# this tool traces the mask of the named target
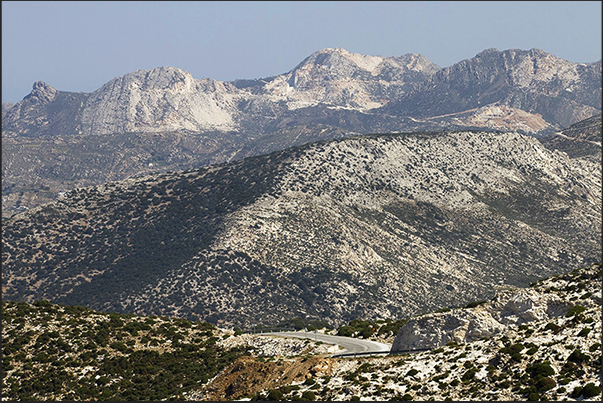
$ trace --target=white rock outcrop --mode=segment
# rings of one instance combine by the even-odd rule
[[[90,95],[82,112],[82,122],[83,132],[89,134],[103,134],[115,132],[132,132],[145,131],[150,132],[190,130],[195,131],[217,129],[228,130],[235,127],[234,119],[238,90],[231,84],[210,79],[195,80],[191,74],[180,69],[169,67],[163,67],[150,70],[140,70],[112,80]]]
[[[491,337],[504,331],[510,326],[535,321],[541,321],[564,315],[573,306],[572,302],[566,302],[554,294],[543,294],[533,289],[520,289],[512,291],[507,290],[499,291],[492,300],[473,308],[459,308],[446,312],[435,313],[417,317],[410,319],[399,331],[397,336],[392,345],[392,352],[400,351],[428,349],[440,347],[449,342],[464,343],[473,342],[485,337]]]

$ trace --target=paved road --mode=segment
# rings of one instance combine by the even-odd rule
[[[340,336],[327,335],[322,333],[306,332],[298,331],[300,332],[285,332],[263,333],[265,335],[273,335],[286,337],[305,338],[313,340],[321,341],[326,343],[338,345],[344,348],[344,350],[339,351],[334,355],[353,353],[357,353],[368,354],[373,352],[378,353],[389,352],[391,349],[391,344],[381,343],[373,341]]]

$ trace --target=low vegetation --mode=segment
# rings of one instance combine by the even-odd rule
[[[245,348],[222,349],[216,343],[223,333],[210,324],[173,318],[102,313],[78,306],[59,305],[40,300],[33,304],[2,301],[2,380],[3,400],[162,400],[178,398],[185,392],[199,387],[247,351]]]
[[[98,312],[84,307],[55,304],[42,300],[32,304],[2,301],[2,384],[4,400],[207,400],[208,391],[223,391],[209,400],[249,399],[254,400],[403,400],[600,400],[601,336],[601,265],[537,281],[531,286],[540,292],[557,294],[575,304],[553,319],[511,325],[504,333],[469,343],[449,342],[443,346],[421,353],[359,358],[331,358],[312,349],[286,356],[276,354],[274,349],[267,355],[245,343],[224,343],[229,340],[255,338],[273,339],[269,336],[243,334],[239,331],[221,330],[208,323],[160,316],[141,316]],[[356,337],[374,337],[395,334],[405,321],[375,321],[353,320],[349,324],[329,332]],[[289,325],[309,327],[313,322],[294,317]]]

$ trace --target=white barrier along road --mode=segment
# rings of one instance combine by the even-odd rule
[[[279,332],[263,333],[263,335],[269,335],[287,337],[304,338],[322,342],[341,346],[344,350],[338,352],[333,355],[350,354],[355,354],[370,355],[371,353],[382,354],[391,350],[391,344],[382,343],[373,341],[341,336],[336,336],[319,333],[298,331],[300,332]]]

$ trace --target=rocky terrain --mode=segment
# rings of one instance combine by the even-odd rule
[[[182,69],[167,67],[136,71],[114,79],[92,93],[63,92],[42,81],[34,83],[32,92],[16,104],[3,104],[2,138],[3,218],[57,198],[58,194],[79,187],[104,183],[152,172],[178,171],[263,153],[315,141],[364,133],[465,129],[513,131],[539,136],[552,133],[601,112],[601,61],[585,64],[568,62],[540,50],[488,50],[452,66],[441,68],[418,54],[389,57],[354,54],[342,49],[323,49],[312,54],[289,72],[270,77],[222,82],[208,78],[196,79]]]
[[[191,322],[176,318],[151,316],[141,317],[94,311],[80,306],[57,305],[41,300],[31,304],[2,301],[2,391],[2,400],[143,400],[158,401],[182,396],[183,392],[196,390],[241,356],[268,357],[278,355],[293,356],[328,353],[334,347],[305,340],[254,336],[217,328],[205,322]]]
[[[305,358],[300,361],[285,357],[279,360],[264,362],[243,358],[226,369],[199,391],[188,394],[187,399],[228,400],[282,400],[387,401],[391,400],[440,401],[593,400],[600,400],[601,338],[601,265],[593,266],[541,280],[528,289],[515,290],[511,293],[527,293],[540,297],[532,304],[516,305],[515,313],[526,320],[506,323],[495,335],[484,335],[473,340],[450,340],[441,346],[428,351],[377,358]],[[410,319],[400,330],[397,341],[414,331],[418,345],[427,346],[439,330],[435,327],[422,327],[430,319],[439,317],[441,312]],[[546,317],[533,317],[534,311],[547,310],[546,300],[566,300],[565,307]],[[454,310],[448,314],[462,322],[465,315],[483,305]],[[289,376],[296,370],[305,369],[305,376]]]
[[[43,298],[59,303],[83,305],[100,310],[174,316],[205,320],[223,326],[273,325],[294,317],[323,320],[335,327],[352,320],[398,318],[491,298],[497,285],[525,286],[536,279],[601,261],[601,166],[590,159],[571,158],[564,152],[545,148],[536,138],[518,133],[455,131],[451,132],[370,135],[326,141],[185,172],[154,175],[75,190],[63,195],[59,200],[8,219],[3,226],[3,298],[31,302]]]
[[[600,112],[601,78],[601,62],[586,64],[569,62],[537,49],[527,51],[514,49],[503,51],[489,49],[447,68],[440,68],[421,55],[413,54],[387,58],[350,53],[343,49],[323,49],[312,54],[288,73],[268,78],[222,82],[208,78],[196,79],[181,69],[170,67],[136,71],[114,79],[91,94],[62,92],[41,81],[35,82],[31,93],[7,111],[3,119],[3,130],[9,135],[41,135],[104,134],[134,132],[155,132],[225,130],[235,130],[247,133],[266,133],[292,123],[327,123],[334,118],[344,118],[335,126],[350,130],[366,130],[379,131],[373,117],[381,118],[384,130],[395,129],[382,113],[398,117],[427,118],[460,113],[485,106],[506,107],[505,112],[512,114],[516,110],[540,116],[542,127],[534,127],[532,132],[538,133],[548,126],[565,127]],[[396,129],[409,129],[403,124]]]
[[[561,131],[544,136],[539,139],[544,146],[552,150],[557,149],[565,152],[572,158],[579,158],[588,159],[600,164],[601,162],[601,149],[602,141],[601,130],[602,126],[601,113],[583,121],[577,123]]]
[[[601,76],[601,62],[585,65],[565,61],[538,49],[532,49],[528,51],[513,49],[500,52],[496,49],[487,49],[471,58],[439,71],[402,99],[390,103],[383,108],[390,113],[421,117],[427,117],[448,114],[494,104],[508,106],[539,115],[546,121],[561,127],[565,127],[599,113],[596,106],[601,93],[600,84],[595,84],[591,80]],[[577,104],[584,106],[576,109]]]
[[[505,322],[495,333],[472,339],[462,337],[432,344],[438,328],[424,325],[445,315],[461,320],[476,310],[496,305],[499,297],[486,302],[476,301],[466,307],[409,318],[398,332],[397,341],[414,332],[416,345],[432,348],[428,351],[393,355],[384,357],[334,358],[329,357],[336,347],[307,340],[248,334],[175,318],[111,314],[76,306],[56,305],[43,300],[31,304],[2,301],[2,378],[3,400],[246,400],[351,400],[374,401],[403,400],[504,401],[527,400],[600,400],[601,336],[601,268],[599,264],[536,281],[529,288],[504,290],[509,300],[521,301],[530,294],[532,304],[515,304],[514,315],[522,320]],[[553,312],[547,309],[556,300],[564,302]],[[350,326],[329,331],[345,333]],[[375,339],[376,333],[357,336]],[[455,327],[446,327],[443,331],[454,331]],[[546,317],[537,314],[548,311]]]

